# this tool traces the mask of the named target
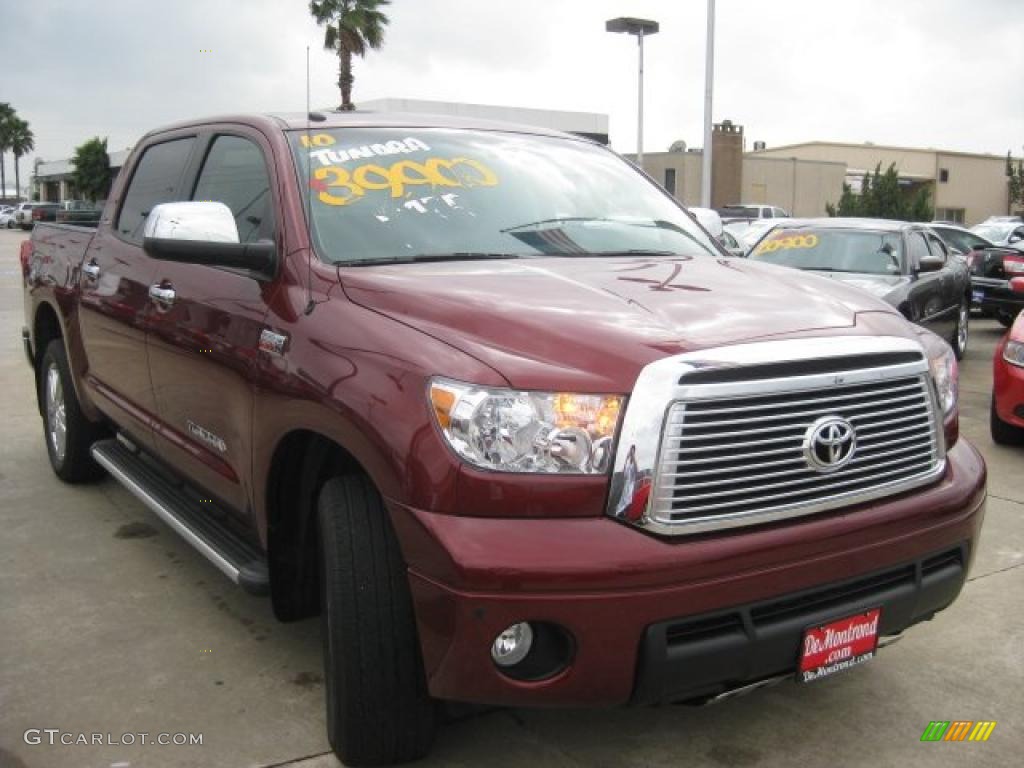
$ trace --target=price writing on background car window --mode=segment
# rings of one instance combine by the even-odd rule
[[[815,248],[818,244],[819,240],[817,235],[811,234],[806,235],[790,235],[774,238],[763,243],[756,249],[755,253],[769,253],[781,249],[786,249]]]
[[[392,198],[404,197],[408,187],[423,186],[457,188],[488,187],[498,186],[498,177],[488,166],[474,159],[459,157],[449,159],[433,157],[421,162],[409,160],[401,160],[387,167],[372,163],[362,165],[350,170],[334,166],[330,166],[314,169],[310,186],[318,192],[318,200],[326,205],[345,206],[360,200],[370,191],[389,191]]]

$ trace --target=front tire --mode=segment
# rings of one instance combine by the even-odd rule
[[[379,765],[412,761],[428,754],[436,730],[436,709],[428,693],[405,564],[379,493],[364,475],[348,475],[328,480],[319,495],[320,573],[328,739],[337,757],[348,766]]]
[[[40,401],[43,407],[44,435],[49,459],[54,472],[64,482],[74,484],[91,481],[103,476],[105,471],[93,460],[90,451],[92,444],[103,435],[101,426],[87,420],[81,410],[73,384],[63,342],[59,339],[50,342],[42,358],[39,377]]]
[[[957,360],[962,360],[966,353],[968,343],[969,333],[970,301],[965,296],[961,301],[958,311],[958,316],[950,339],[950,343],[954,351]]]
[[[997,320],[1005,327],[1008,328],[1013,325],[1017,314],[1000,310],[996,315]]]
[[[996,409],[994,396],[991,401],[990,410],[990,430],[993,441],[1002,445],[1020,445],[1024,444],[1024,430],[1004,421],[1000,418]]]

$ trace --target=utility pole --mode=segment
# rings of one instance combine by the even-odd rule
[[[712,165],[713,161],[712,140],[713,129],[712,118],[714,50],[715,0],[707,0],[707,28],[704,111],[704,142],[702,163],[701,202],[702,207],[711,208]]]

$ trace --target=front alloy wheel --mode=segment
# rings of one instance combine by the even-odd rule
[[[91,445],[106,433],[103,426],[89,421],[82,412],[78,402],[62,340],[56,338],[47,346],[39,366],[39,396],[44,425],[44,434],[48,456],[53,469],[59,478],[68,483],[84,482],[103,476],[103,470],[93,459],[90,453]]]
[[[957,360],[962,360],[966,352],[968,343],[969,331],[970,304],[968,298],[963,298],[960,304],[957,321],[951,341]]]
[[[55,361],[51,361],[46,373],[46,412],[47,434],[53,454],[58,463],[63,463],[66,451],[67,435],[66,408],[63,389],[60,378],[60,374]]]

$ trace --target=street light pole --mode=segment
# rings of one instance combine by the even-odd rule
[[[704,125],[704,142],[702,164],[701,199],[701,205],[706,208],[711,208],[712,164],[713,160],[712,137],[713,132],[712,121],[714,42],[715,0],[708,0],[707,7],[706,77],[705,82]]]
[[[625,17],[621,17],[606,21],[606,31],[616,33],[624,33],[634,35],[638,38],[639,71],[638,76],[638,128],[636,162],[639,167],[643,168],[643,107],[644,61],[644,37],[658,32],[660,27],[657,21]]]
[[[638,120],[637,143],[637,165],[643,169],[643,97],[644,75],[644,46],[643,48],[644,33],[642,28],[637,35],[638,44],[639,66],[638,89]]]

